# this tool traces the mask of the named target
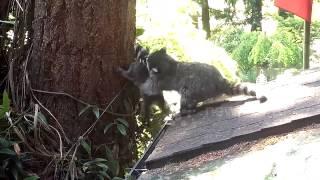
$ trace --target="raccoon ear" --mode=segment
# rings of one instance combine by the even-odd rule
[[[159,52],[163,54],[166,54],[166,48],[164,47],[160,49]]]

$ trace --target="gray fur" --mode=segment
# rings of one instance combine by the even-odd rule
[[[147,121],[150,117],[150,108],[153,103],[157,103],[161,109],[164,109],[165,102],[164,99],[162,92],[158,86],[158,82],[157,77],[149,77],[148,69],[144,63],[139,62],[135,62],[131,63],[127,71],[121,68],[118,68],[118,72],[121,73],[122,76],[131,81],[139,88],[140,92],[140,96],[141,96],[143,100],[142,109],[144,117]]]
[[[159,87],[162,90],[174,90],[178,91],[181,95],[181,103],[180,112],[182,113],[186,111],[195,109],[198,102],[206,100],[210,98],[214,98],[223,94],[233,95],[234,94],[245,94],[255,96],[255,91],[249,90],[245,87],[241,89],[239,85],[236,86],[230,83],[224,78],[216,67],[209,65],[201,63],[193,62],[195,63],[179,62],[176,61],[166,53],[164,48],[149,55],[147,63],[149,69],[150,77],[157,78]]]

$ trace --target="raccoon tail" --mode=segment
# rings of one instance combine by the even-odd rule
[[[228,92],[227,91],[227,95],[232,95],[230,96],[239,95],[243,95],[252,96],[256,98],[256,99],[260,101],[260,103],[265,103],[263,102],[267,101],[267,97],[265,96],[257,96],[257,94],[255,90],[245,85],[240,83],[241,84],[236,84],[230,85],[230,88]]]

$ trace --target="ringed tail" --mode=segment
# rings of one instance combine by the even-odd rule
[[[243,95],[252,96],[256,98],[256,99],[260,101],[260,103],[264,103],[266,100],[267,102],[267,100],[266,96],[257,96],[257,94],[255,90],[243,84],[233,84],[235,85],[231,85],[230,90],[227,94],[232,96],[237,95]]]

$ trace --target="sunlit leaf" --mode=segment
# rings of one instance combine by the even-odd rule
[[[136,37],[141,36],[144,32],[145,30],[142,28],[138,28],[137,26],[136,31]]]
[[[47,119],[46,118],[43,113],[42,114],[39,110],[38,115],[39,118],[44,124],[48,125]]]
[[[105,135],[106,133],[112,126],[113,124],[114,126],[114,123],[110,123],[106,125],[103,132],[104,132]]]
[[[128,122],[124,119],[118,118],[116,120],[124,125],[128,128],[129,126]]]
[[[93,106],[88,105],[82,109],[79,113],[78,116],[80,116],[90,108]]]
[[[100,112],[98,107],[94,106],[92,109],[93,112],[97,119],[100,117]]]
[[[117,128],[120,133],[124,136],[127,135],[126,128],[123,124],[117,124]]]

